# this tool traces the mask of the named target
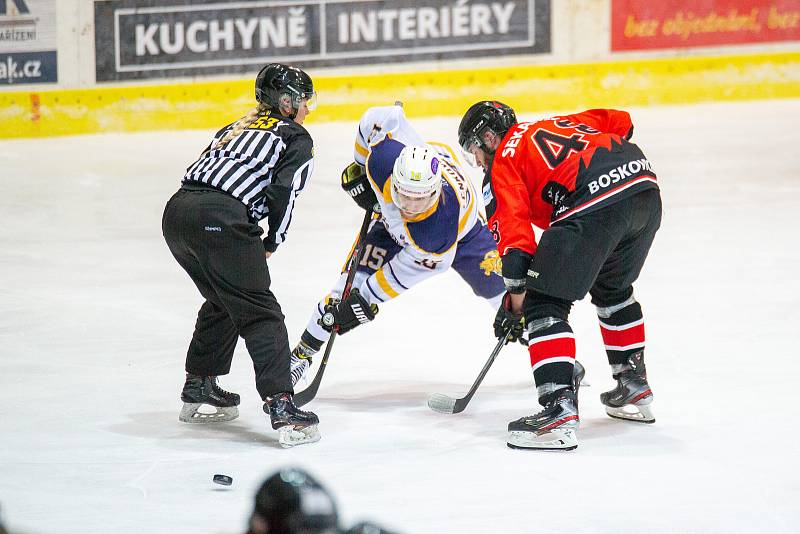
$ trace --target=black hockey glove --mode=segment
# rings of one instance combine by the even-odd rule
[[[363,209],[367,211],[380,211],[375,207],[379,206],[374,192],[369,182],[369,179],[365,172],[365,168],[356,162],[353,162],[344,169],[341,176],[341,185],[344,191]]]
[[[332,302],[324,306],[324,313],[318,322],[326,331],[332,332],[334,328],[338,326],[338,334],[344,334],[358,326],[373,320],[378,312],[378,308],[376,304],[370,304],[362,297],[357,289],[353,289],[347,298],[338,302]]]
[[[521,344],[525,345],[527,344],[522,336],[524,329],[524,316],[521,314],[516,314],[511,311],[511,295],[507,292],[503,298],[502,303],[498,310],[493,324],[495,337],[499,339],[503,338],[508,330],[512,331],[507,341],[512,342],[519,340]]]

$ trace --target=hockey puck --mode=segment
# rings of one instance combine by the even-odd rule
[[[220,474],[215,474],[213,477],[213,481],[214,483],[226,486],[232,486],[232,477],[226,475]]]

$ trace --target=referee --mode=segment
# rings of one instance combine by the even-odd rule
[[[256,77],[255,92],[258,105],[245,116],[219,130],[201,156],[187,169],[180,188],[167,203],[162,220],[163,234],[173,256],[190,277],[206,300],[200,309],[186,359],[186,378],[181,397],[184,404],[179,417],[180,421],[201,423],[233,420],[238,416],[239,395],[225,391],[217,383],[217,377],[229,373],[234,350],[239,336],[243,338],[254,365],[257,389],[264,402],[264,411],[270,415],[272,427],[279,430],[281,444],[286,447],[320,440],[318,416],[295,407],[290,376],[290,348],[281,308],[270,288],[271,281],[266,260],[286,238],[296,199],[306,186],[313,170],[313,141],[301,123],[317,102],[311,78],[299,68],[273,63],[264,67]],[[263,230],[257,222],[267,218],[268,230],[262,241]],[[202,405],[213,407],[214,413],[200,412]]]

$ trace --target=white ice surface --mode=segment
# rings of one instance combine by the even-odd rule
[[[606,417],[597,396],[612,385],[592,306],[587,300],[576,304],[571,319],[591,387],[582,390],[580,447],[570,454],[509,450],[504,443],[507,422],[537,410],[527,354],[520,346],[506,347],[467,411],[453,417],[431,412],[424,403],[429,392],[463,395],[492,349],[491,312],[452,272],[429,281],[384,306],[376,322],[338,339],[319,397],[311,406],[321,417],[321,443],[282,451],[255,392],[251,364],[242,342],[223,386],[243,394],[240,419],[213,428],[178,423],[184,356],[202,298],[169,254],[161,236],[160,217],[185,168],[207,143],[207,131],[0,141],[0,504],[11,531],[42,533],[243,533],[256,487],[278,466],[299,465],[315,473],[337,496],[345,524],[367,517],[406,533],[735,533],[800,531],[800,428],[797,411],[800,376],[800,223],[800,150],[796,147],[800,100],[634,109],[635,137],[658,172],[665,205],[663,224],[635,293],[645,310],[648,338],[647,359],[657,422],[647,427]],[[297,341],[312,307],[336,279],[362,214],[338,188],[339,171],[350,159],[355,124],[311,124],[318,157],[312,185],[299,200],[288,239],[270,262],[274,290],[285,312],[292,342]],[[458,118],[414,121],[427,137],[453,141]],[[233,476],[230,490],[211,484],[214,472]]]

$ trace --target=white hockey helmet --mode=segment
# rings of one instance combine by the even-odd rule
[[[391,180],[391,196],[394,203],[400,210],[403,215],[412,216],[423,213],[432,207],[438,199],[442,186],[441,163],[439,155],[432,148],[425,146],[406,146],[400,153],[394,164]]]

